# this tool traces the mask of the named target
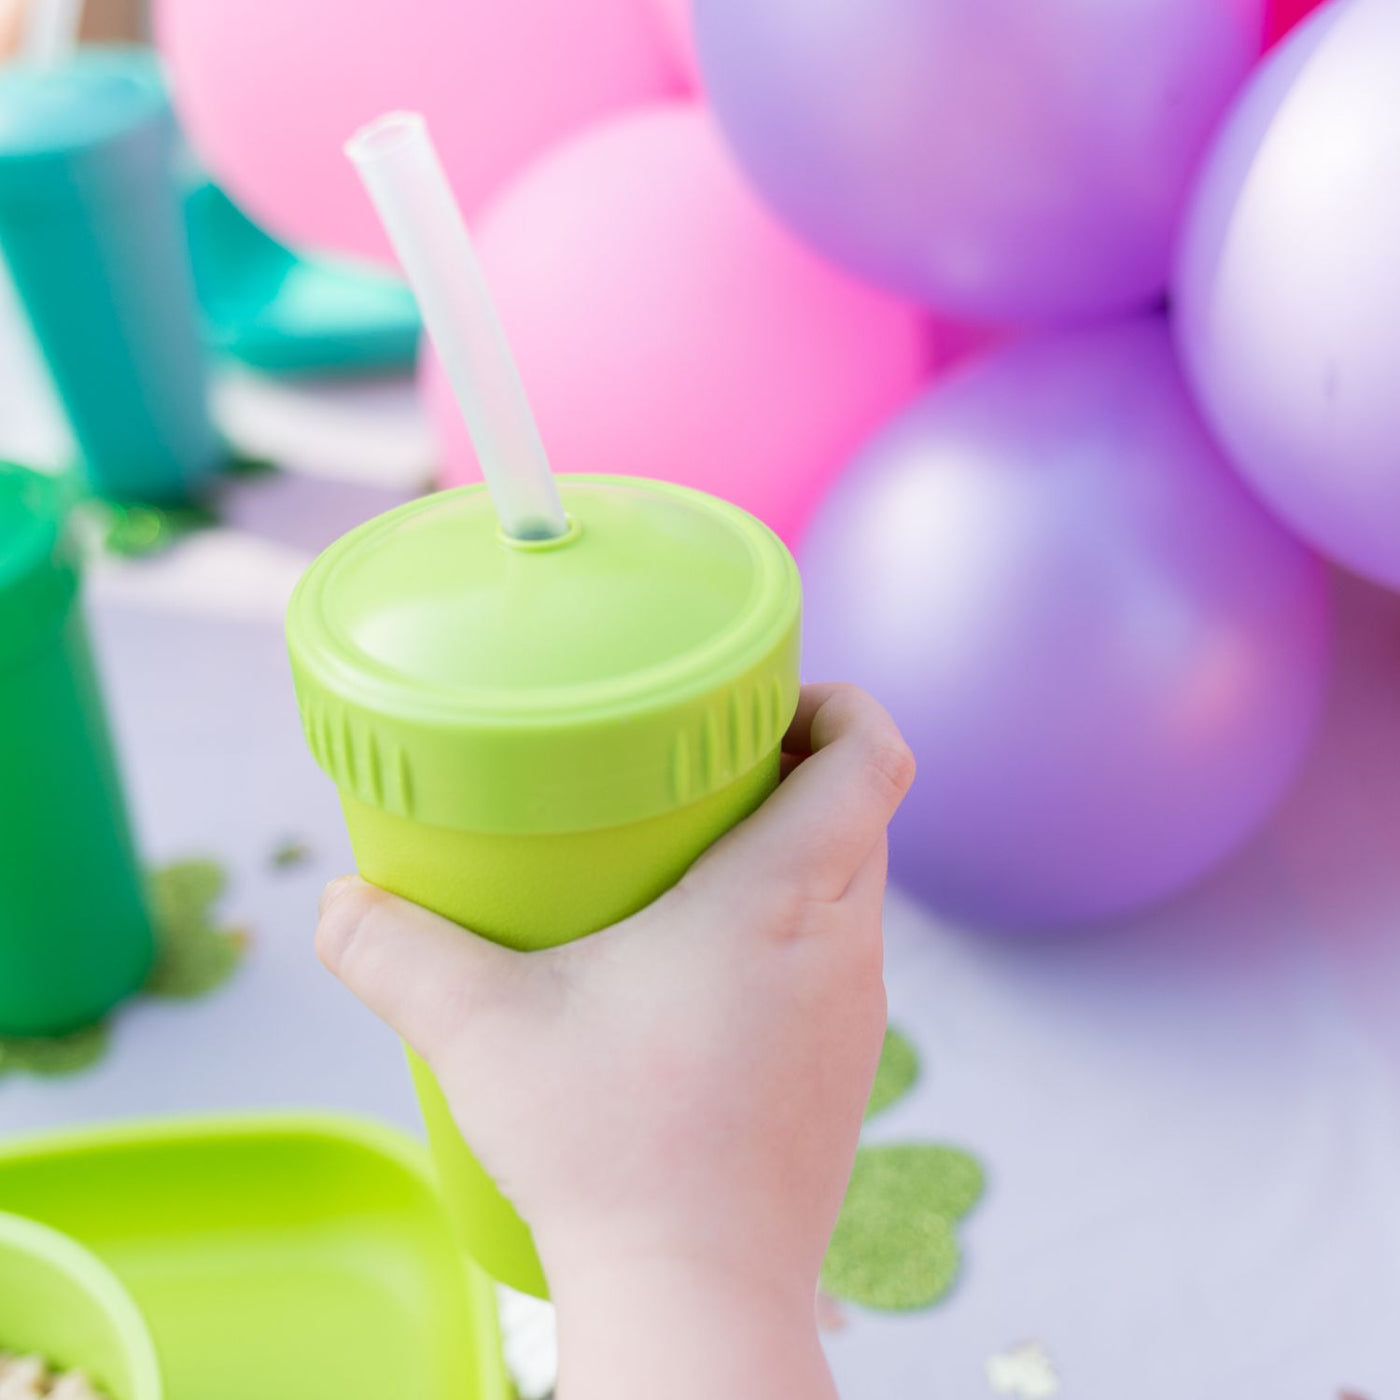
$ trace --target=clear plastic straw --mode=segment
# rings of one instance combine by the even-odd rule
[[[421,114],[395,111],[361,129],[344,148],[364,182],[417,299],[428,330],[442,360],[474,445],[504,533],[515,539],[554,539],[569,528],[526,394],[461,215]]]
[[[49,68],[56,67],[68,60],[77,48],[85,0],[30,0],[26,16],[23,43],[23,57],[37,67]]]

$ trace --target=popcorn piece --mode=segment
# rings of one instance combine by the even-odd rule
[[[988,1360],[986,1368],[989,1385],[995,1394],[1014,1397],[1018,1400],[1052,1400],[1061,1393],[1059,1379],[1049,1353],[1039,1342],[1026,1342]]]
[[[0,1400],[106,1400],[80,1370],[59,1374],[51,1373],[43,1359],[37,1356],[18,1357],[11,1353],[0,1351]]]
[[[11,1357],[0,1381],[0,1400],[43,1400],[47,1377],[47,1367],[41,1358],[35,1356]]]
[[[93,1387],[82,1371],[71,1371],[57,1378],[48,1392],[48,1400],[102,1400],[101,1395]]]

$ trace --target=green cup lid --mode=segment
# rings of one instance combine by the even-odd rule
[[[702,799],[751,770],[777,745],[796,706],[800,584],[791,554],[768,528],[736,507],[683,487],[628,478],[563,476],[558,481],[572,531],[560,540],[520,544],[503,538],[484,487],[459,488],[411,502],[352,531],[312,563],[293,596],[288,615],[289,648],[304,726],[313,755],[342,791],[374,807],[432,825],[509,833],[585,830],[643,820]]]
[[[78,585],[78,566],[65,529],[67,495],[63,481],[12,464],[0,462],[0,666],[25,658],[59,626],[67,614]]]

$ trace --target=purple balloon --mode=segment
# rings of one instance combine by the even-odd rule
[[[695,0],[696,30],[706,89],[735,150],[759,189],[800,234],[849,268],[948,315],[1008,322],[1072,320],[1145,308],[1166,289],[1174,231],[1193,174],[1213,127],[1262,48],[1265,0],[727,0]]]
[[[1327,555],[1385,584],[1400,589],[1400,133],[1400,6],[1392,0],[1353,0],[1323,7],[1278,49],[1250,84],[1211,154],[1188,220],[1177,274],[1178,336],[1186,366],[1221,443],[1248,480],[1286,520]]]
[[[856,461],[820,510],[804,548],[808,677],[855,679],[888,704],[918,757],[919,777],[890,834],[894,878],[946,912],[983,926],[1058,927],[1121,913],[1181,890],[1230,853],[1267,817],[1293,776],[1315,727],[1327,669],[1329,601],[1324,567],[1273,520],[1222,461],[1185,390],[1164,322],[1154,317],[1100,329],[1053,334],[1012,344],[954,374],[904,413]]]

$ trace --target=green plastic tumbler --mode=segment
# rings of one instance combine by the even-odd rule
[[[305,732],[313,755],[339,788],[357,863],[365,878],[504,944],[527,951],[564,943],[623,919],[667,890],[709,845],[758,806],[778,782],[780,742],[797,704],[801,584],[791,556],[772,531],[736,507],[686,488],[628,478],[564,475],[558,482],[570,529],[562,538],[524,542],[505,537],[485,489],[469,486],[414,501],[367,523],[332,545],[303,576],[289,608],[289,647]],[[442,1183],[466,1248],[496,1279],[543,1297],[546,1283],[527,1230],[464,1144],[430,1071],[414,1062],[414,1073]]]
[[[154,958],[154,941],[142,879],[79,603],[79,564],[64,527],[63,490],[57,481],[15,466],[0,464],[0,1035],[56,1035],[95,1021],[143,982]]]

